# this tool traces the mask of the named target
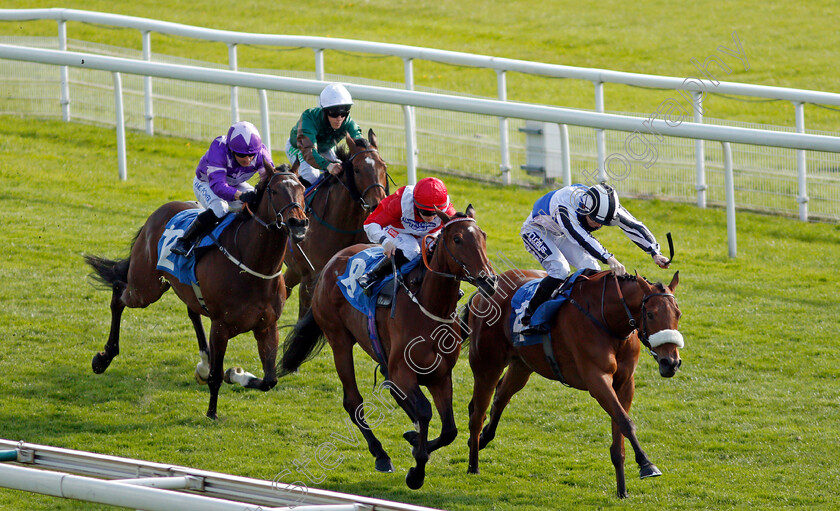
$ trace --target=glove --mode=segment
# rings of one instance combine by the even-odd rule
[[[619,262],[613,255],[607,260],[610,270],[617,276],[621,276],[627,274],[624,265]]]
[[[658,254],[653,256],[653,259],[655,263],[656,264],[662,268],[668,268],[670,265],[670,261],[665,257],[662,255]]]
[[[392,257],[396,250],[396,246],[393,240],[389,239],[383,243],[383,252],[386,257]]]
[[[254,191],[249,191],[244,193],[240,194],[239,200],[244,203],[251,205],[257,205],[257,193]]]

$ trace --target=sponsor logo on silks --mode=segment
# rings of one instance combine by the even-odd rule
[[[532,252],[542,260],[552,253],[551,249],[535,232],[528,232],[523,237],[526,244],[531,248]]]
[[[390,226],[386,229],[386,234],[393,238],[396,238],[400,233],[398,230]]]
[[[401,221],[404,226],[416,231],[427,231],[432,229],[437,226],[434,221],[432,222],[418,221],[411,219],[403,217]]]

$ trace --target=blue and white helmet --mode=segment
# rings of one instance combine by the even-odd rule
[[[262,147],[262,143],[260,135],[257,129],[252,123],[245,121],[240,121],[233,124],[228,131],[226,140],[228,148],[233,152],[241,154],[255,154],[259,152]]]
[[[617,216],[620,205],[617,193],[615,189],[606,183],[600,183],[589,188],[581,198],[581,212],[597,223],[604,225],[609,225]]]

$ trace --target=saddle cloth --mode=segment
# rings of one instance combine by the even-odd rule
[[[195,208],[182,211],[170,219],[158,243],[158,254],[157,269],[169,273],[182,283],[190,285],[198,283],[195,274],[195,268],[198,257],[205,252],[198,249],[213,245],[213,238],[218,239],[219,236],[235,217],[237,213],[228,213],[225,217],[212,231],[212,236],[203,236],[196,244],[194,249],[186,256],[182,256],[172,253],[170,249],[203,209]]]
[[[542,343],[543,335],[521,335],[522,326],[521,319],[529,303],[542,279],[536,279],[525,284],[517,290],[512,299],[511,306],[510,325],[513,343],[516,347],[527,346]],[[561,306],[568,301],[575,281],[585,270],[579,270],[569,277],[569,282],[562,294],[556,295],[539,306],[532,316],[531,321],[531,326],[549,325]]]
[[[349,259],[344,273],[336,282],[348,302],[361,312],[369,316],[375,314],[377,297],[385,285],[393,281],[393,274],[389,275],[374,284],[371,289],[370,295],[367,295],[358,283],[358,279],[384,258],[382,246],[374,246],[358,253]],[[420,263],[420,257],[406,263],[399,270],[402,275],[406,275]]]

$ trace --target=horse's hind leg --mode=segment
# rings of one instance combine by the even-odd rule
[[[392,388],[392,394],[414,424],[416,431],[404,433],[404,437],[412,446],[412,454],[416,462],[415,467],[410,468],[406,476],[406,485],[412,489],[419,489],[424,484],[425,476],[425,467],[429,458],[428,426],[432,416],[431,405],[417,383],[415,373],[407,367],[401,365],[391,369],[392,382],[396,388]]]
[[[442,423],[439,437],[431,440],[428,443],[427,449],[430,454],[439,448],[444,447],[452,443],[457,436],[457,426],[455,422],[452,403],[453,399],[452,384],[451,377],[432,386],[428,387],[431,394]],[[410,431],[403,435],[414,447],[417,442],[418,433],[414,431]]]
[[[209,358],[209,351],[205,333],[200,314],[195,312],[188,308],[188,315],[195,330],[199,351],[200,360],[196,367],[194,375],[197,382],[201,385],[206,385],[208,380],[210,371]]]
[[[390,473],[394,471],[394,467],[389,456],[365,419],[363,399],[358,389],[355,373],[352,350],[354,342],[346,331],[339,334],[325,331],[326,336],[330,340],[335,366],[343,387],[344,396],[343,401],[344,408],[349,415],[352,421],[360,430],[367,443],[369,451],[375,458],[375,467],[377,471]]]
[[[121,316],[125,308],[125,304],[122,300],[122,294],[126,287],[125,282],[114,282],[112,290],[112,297],[110,307],[112,316],[109,337],[103,351],[97,353],[92,360],[92,369],[94,373],[99,374],[103,373],[108,367],[115,356],[119,355],[119,343]]]

